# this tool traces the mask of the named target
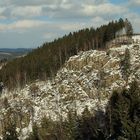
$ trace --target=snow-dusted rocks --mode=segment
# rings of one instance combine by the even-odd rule
[[[10,107],[17,111],[19,107],[21,107],[20,112],[24,115],[23,126],[21,131],[19,131],[19,136],[21,140],[26,138],[26,135],[28,135],[28,131],[31,132],[31,126],[34,121],[40,124],[41,117],[46,116],[53,120],[59,120],[60,116],[64,119],[68,118],[67,117],[67,113],[71,110],[76,110],[78,115],[81,115],[86,105],[93,113],[100,108],[104,111],[113,90],[121,90],[135,79],[140,80],[140,45],[128,45],[130,46],[125,45],[118,48],[110,48],[107,52],[103,51],[92,50],[85,52],[81,52],[77,55],[72,57],[67,61],[62,69],[58,71],[57,75],[53,80],[45,81],[38,81],[31,85],[26,86],[24,89],[15,91],[9,94],[6,93],[1,96],[1,100],[7,97]],[[121,70],[121,61],[124,56],[126,48],[128,48],[130,52],[130,69],[131,73],[128,78],[128,83],[123,78]],[[7,110],[1,104],[0,111],[0,116],[2,116]],[[19,128],[16,129],[19,130]]]
[[[140,34],[136,34],[132,36],[133,42],[139,44],[140,44]]]

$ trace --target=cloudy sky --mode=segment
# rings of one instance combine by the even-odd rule
[[[73,31],[87,27],[92,27],[90,26],[96,27],[109,22],[109,21],[119,19],[120,17],[124,18],[128,18],[132,23],[134,27],[135,32],[140,32],[140,0],[0,0],[0,48],[33,48],[37,47],[43,43],[47,41],[51,41],[56,38],[60,37]]]

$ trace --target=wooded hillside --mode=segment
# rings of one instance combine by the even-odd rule
[[[10,89],[11,89],[17,86],[22,86],[29,82],[33,81],[37,79],[41,79],[42,80],[53,77],[56,73],[63,65],[65,61],[69,59],[69,57],[74,55],[78,53],[80,51],[84,51],[92,49],[105,49],[105,44],[109,41],[115,38],[116,34],[118,35],[125,26],[125,23],[123,19],[119,19],[118,21],[113,21],[96,29],[92,28],[88,29],[88,28],[71,33],[55,40],[53,42],[45,43],[44,44],[28,54],[27,56],[20,58],[14,60],[10,62],[0,70],[0,80],[3,81],[6,86]]]

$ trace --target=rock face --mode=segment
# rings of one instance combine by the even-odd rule
[[[19,137],[21,140],[26,138],[31,131],[32,131],[31,127],[33,122],[35,121],[39,123],[41,119],[44,115],[54,120],[58,120],[61,116],[65,120],[67,117],[67,113],[72,110],[76,110],[77,114],[80,115],[83,111],[86,106],[93,112],[99,109],[104,111],[113,90],[120,91],[125,88],[129,88],[129,85],[134,79],[140,82],[140,45],[133,45],[127,46],[122,46],[118,48],[111,48],[105,52],[106,51],[102,51],[92,50],[85,52],[81,52],[77,55],[72,57],[67,61],[62,69],[58,71],[56,77],[52,80],[42,81],[38,81],[30,85],[27,85],[23,90],[17,90],[7,94],[6,90],[1,97],[0,102],[1,103],[0,110],[1,119],[0,128],[2,128],[2,123],[5,115],[9,108],[13,109],[17,114],[17,120],[18,124],[17,129],[19,132]],[[129,69],[130,73],[127,81],[123,78],[122,71],[122,63],[121,63],[124,58],[126,49],[129,49],[130,55],[130,65]],[[4,100],[6,97],[8,100],[8,107],[4,107]],[[23,115],[22,120],[20,119]]]

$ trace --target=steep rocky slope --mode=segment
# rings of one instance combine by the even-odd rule
[[[134,79],[140,82],[140,44],[134,45],[124,45],[118,48],[111,48],[106,51],[102,51],[92,50],[85,52],[81,52],[77,55],[70,58],[65,64],[58,72],[56,76],[53,80],[37,81],[30,85],[26,85],[26,87],[22,89],[18,89],[7,94],[6,89],[1,96],[0,101],[0,129],[2,134],[2,128],[4,121],[5,116],[10,109],[16,115],[12,115],[13,119],[16,116],[17,126],[17,130],[19,133],[19,137],[21,140],[26,138],[32,130],[32,124],[35,120],[38,124],[43,116],[47,116],[53,120],[57,120],[61,118],[66,120],[67,114],[70,110],[76,110],[77,114],[81,114],[86,106],[94,113],[96,110],[100,109],[104,111],[113,90],[120,91],[125,88],[129,88],[129,85]],[[126,80],[122,74],[122,70],[123,66],[122,64],[122,60],[126,59],[125,56],[126,50],[129,50],[130,55],[130,59],[129,76]],[[8,100],[7,102],[6,97]]]

